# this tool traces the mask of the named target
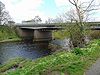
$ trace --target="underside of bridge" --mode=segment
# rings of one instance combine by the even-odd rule
[[[26,29],[17,27],[16,30],[17,28],[17,33],[21,39],[22,38],[24,40],[37,41],[51,41],[52,39],[52,31],[50,30],[39,29],[39,30],[30,29]]]

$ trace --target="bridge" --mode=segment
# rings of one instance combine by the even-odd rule
[[[19,36],[20,37],[25,40],[29,40],[38,41],[51,41],[52,39],[52,31],[55,30],[59,30],[63,28],[57,26],[54,24],[16,24],[16,29]]]
[[[43,24],[16,24],[17,34],[18,32],[19,37],[20,37],[26,40],[42,41],[48,41],[52,40],[52,31],[55,30],[59,30],[63,28],[56,23],[49,24],[45,24],[41,23]],[[89,25],[91,27],[89,28],[87,29],[96,30],[100,30],[100,22],[86,22],[85,24]],[[74,24],[76,23],[61,23],[61,25],[67,25]]]

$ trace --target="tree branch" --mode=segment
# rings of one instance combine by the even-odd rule
[[[76,4],[74,3],[70,0],[69,1],[70,3],[74,5]]]
[[[94,1],[95,0],[92,0],[85,10],[84,12],[86,12],[91,6]]]

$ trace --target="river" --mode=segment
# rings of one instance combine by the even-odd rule
[[[48,46],[48,42],[27,42],[23,41],[21,42],[8,42],[0,43],[0,64],[2,64],[11,59],[19,57],[28,59],[32,59],[32,60],[42,57],[49,55],[52,53],[51,50],[49,50],[47,46]],[[52,40],[51,43],[59,46],[62,46],[62,48],[68,50],[69,49],[69,45],[68,42],[69,44],[69,39],[66,39],[62,40]]]
[[[22,42],[6,42],[4,43],[0,43],[0,64],[2,64],[11,59],[14,58],[20,57],[34,60],[34,59],[42,57],[50,54],[51,53],[50,50],[43,48],[47,46],[44,46],[47,44],[45,43],[36,43]]]

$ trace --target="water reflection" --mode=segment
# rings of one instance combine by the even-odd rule
[[[42,43],[38,42],[40,43],[36,43],[22,42],[10,42],[6,43],[0,43],[0,63],[3,63],[7,61],[12,58],[21,57],[25,58],[34,59],[45,56],[50,54],[50,50],[47,49],[47,47],[48,43],[44,42],[46,43]]]

